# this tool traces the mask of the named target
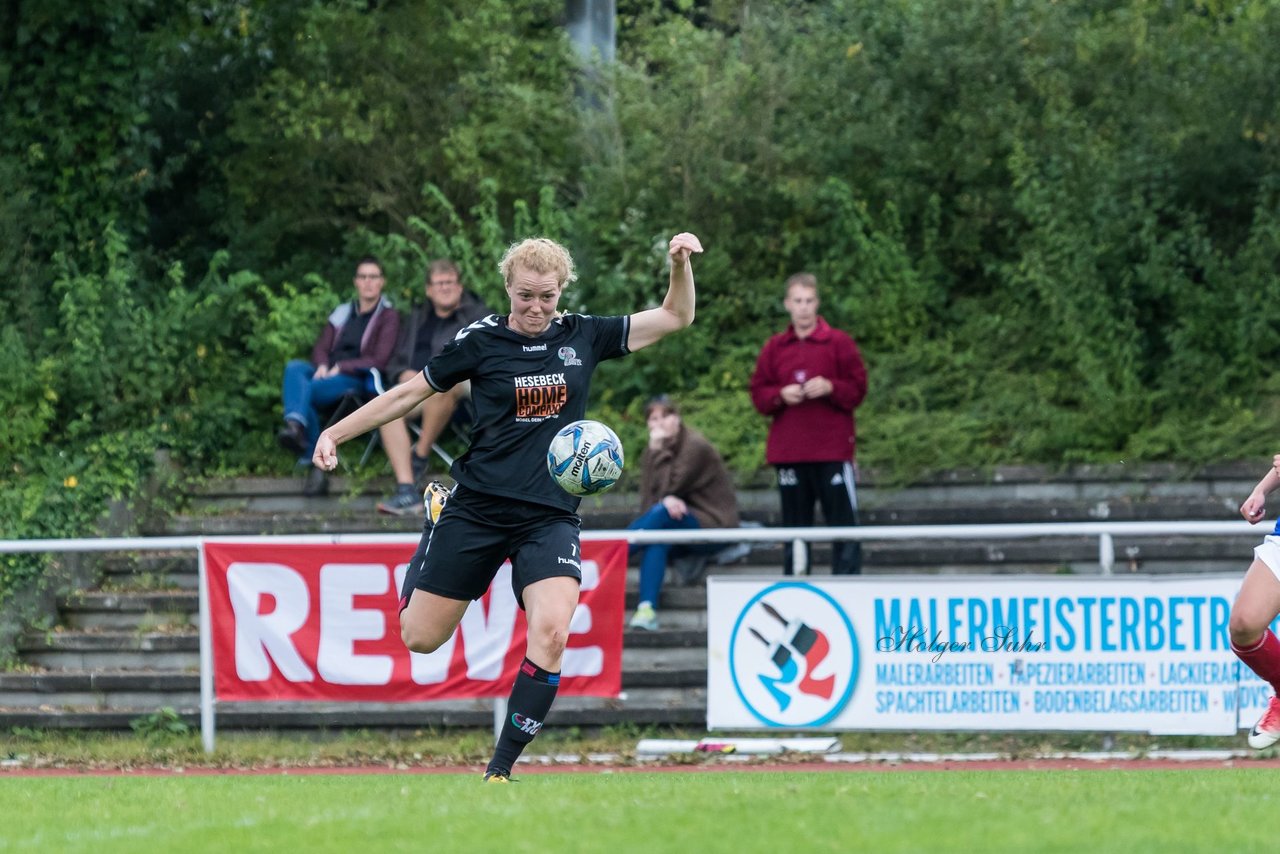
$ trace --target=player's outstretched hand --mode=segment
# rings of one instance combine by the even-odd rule
[[[703,249],[699,239],[691,233],[683,232],[671,238],[669,246],[669,256],[674,264],[683,264],[695,253],[701,253]]]
[[[336,468],[338,460],[336,443],[326,432],[322,432],[318,439],[311,463],[317,468],[323,471],[332,471]]]

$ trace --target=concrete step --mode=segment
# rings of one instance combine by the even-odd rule
[[[493,700],[469,700],[426,703],[219,703],[215,719],[219,731],[242,729],[295,729],[463,727],[491,729],[493,721]],[[550,726],[609,726],[621,724],[703,726],[706,719],[706,690],[705,686],[684,688],[650,687],[627,688],[619,698],[559,697],[547,721]],[[163,707],[143,705],[135,708],[89,709],[66,709],[50,704],[30,709],[0,707],[0,729],[18,726],[49,729],[130,729],[132,722]],[[191,728],[199,727],[198,703],[171,705]]]
[[[146,670],[79,670],[75,671],[10,674],[0,674],[0,708],[12,711],[47,708],[94,711],[153,709],[169,706],[175,708],[199,708],[199,673]]]
[[[74,672],[97,671],[113,672],[190,673],[199,672],[199,636],[194,630],[154,633],[111,630],[78,630],[62,628],[44,633],[30,632],[18,638],[18,652],[25,664],[48,671]],[[706,613],[698,610],[668,610],[663,612],[663,627],[657,631],[624,629],[623,668],[662,669],[667,659],[688,665],[688,659],[680,657],[684,649],[694,649],[705,656],[706,636]]]
[[[959,505],[876,505],[863,501],[858,511],[862,525],[887,525],[1000,524],[1038,522],[1237,520],[1239,504],[1248,493],[1247,488],[1241,495],[1220,497],[1200,496],[1165,498],[1118,498],[1102,501],[1082,499],[1036,501],[1003,500]],[[163,529],[147,532],[156,535],[176,536],[283,535],[331,533],[420,533],[421,518],[395,517],[345,508],[337,510],[302,509],[291,512],[267,513],[246,511],[213,515],[176,515],[170,518]],[[624,529],[637,515],[637,507],[609,511],[581,509],[584,531]],[[770,495],[771,506],[742,510],[743,518],[772,528],[782,524],[775,497]]]
[[[175,589],[162,591],[84,591],[59,598],[58,605],[64,627],[74,629],[123,629],[143,633],[166,629],[190,628],[195,626],[198,612],[198,596],[194,590]]]
[[[89,631],[60,628],[46,633],[28,632],[17,640],[17,653],[25,664],[50,670],[71,671],[118,671],[141,670],[183,672],[197,672],[199,664],[199,641],[197,633],[189,629],[165,633],[100,630]]]
[[[108,589],[127,589],[131,591],[166,591],[177,589],[193,591],[197,590],[198,570],[198,559],[193,551],[164,552],[103,553],[97,557],[103,588]]]
[[[1192,468],[1170,464],[1135,466],[1075,466],[1060,471],[1041,466],[1012,466],[938,472],[910,485],[895,484],[870,469],[861,472],[858,495],[865,524],[919,524],[970,523],[975,516],[988,522],[1168,518],[1231,518],[1258,478],[1256,463],[1243,462]],[[330,496],[315,498],[302,497],[300,478],[242,478],[207,481],[188,497],[193,514],[170,533],[194,532],[198,518],[204,518],[212,534],[212,517],[237,514],[255,520],[255,533],[271,533],[266,527],[281,524],[279,517],[296,515],[312,519],[349,517],[341,525],[360,524],[362,530],[414,528],[414,523],[392,517],[379,520],[373,505],[394,488],[390,478],[364,479],[332,478]],[[639,510],[635,483],[626,480],[617,489],[584,499],[580,512],[587,527],[597,529],[623,527]],[[739,489],[739,505],[746,518],[777,525],[778,501],[768,469],[748,479]]]
[[[1234,520],[1239,518],[1238,506],[1248,494],[1250,487],[1238,496],[1229,497],[1119,498],[1102,501],[1080,500],[1049,500],[1036,502],[1008,501],[952,506],[860,506],[859,519],[865,525],[919,525],[1023,523],[1027,522],[1174,521],[1187,519],[1208,520]]]
[[[240,535],[259,536],[338,533],[419,534],[422,529],[422,518],[388,516],[374,513],[308,511],[273,513],[254,513],[246,512],[213,516],[172,516],[161,530],[147,531],[147,535],[178,536],[229,536]]]
[[[162,591],[127,589],[127,576],[120,574],[113,583],[113,590],[80,592],[58,599],[61,623],[54,635],[31,634],[29,638],[34,652],[36,642],[48,638],[64,650],[77,630],[93,634],[95,645],[107,634],[128,638],[158,634],[165,636],[195,630],[198,624],[198,598],[194,589],[178,588]],[[662,605],[668,616],[665,622],[672,627],[704,628],[706,620],[706,592],[703,584],[682,588],[673,580],[664,587]],[[638,569],[629,569],[625,608],[630,612],[638,603]],[[745,566],[724,568],[719,574],[780,574],[780,567]],[[52,650],[42,649],[40,654],[47,656]]]
[[[863,547],[864,570],[869,574],[923,573],[960,574],[1056,573],[1093,574],[1099,571],[1099,537],[1053,537],[998,540],[928,540],[865,543]],[[1212,572],[1242,572],[1249,562],[1256,537],[1250,536],[1174,536],[1144,537],[1124,536],[1112,538],[1115,561],[1114,572],[1140,572],[1150,574]],[[814,565],[820,573],[826,557],[815,547]]]
[[[59,709],[108,710],[157,708],[167,706],[178,708],[197,708],[199,701],[199,676],[195,669],[167,670],[150,668],[120,669],[87,669],[18,673],[0,673],[0,708],[13,710],[51,707]],[[706,646],[673,648],[632,646],[623,650],[623,688],[698,688],[706,685]]]
[[[624,649],[657,649],[668,650],[674,647],[698,648],[705,651],[707,639],[705,624],[701,627],[684,627],[672,624],[673,620],[662,620],[660,630],[652,631],[627,628],[624,631]],[[673,615],[667,614],[668,619]]]

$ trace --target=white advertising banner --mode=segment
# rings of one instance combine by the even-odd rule
[[[1170,734],[1229,735],[1254,724],[1273,691],[1230,653],[1226,623],[1241,577],[1216,575],[1167,577],[827,577],[778,579],[715,577],[708,579],[708,729],[1073,730],[1137,731]]]

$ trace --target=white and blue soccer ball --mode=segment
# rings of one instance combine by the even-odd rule
[[[570,423],[559,430],[551,441],[547,456],[548,468],[553,479],[567,492],[574,495],[588,495],[601,492],[612,486],[621,476],[624,463],[623,445],[617,435],[606,424],[591,420],[581,420]]]

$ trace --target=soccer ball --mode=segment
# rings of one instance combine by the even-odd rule
[[[553,438],[548,449],[547,461],[550,474],[561,488],[572,495],[588,495],[604,491],[613,485],[621,475],[624,462],[623,446],[616,434],[605,424],[590,420],[581,420],[569,424],[559,430]]]

